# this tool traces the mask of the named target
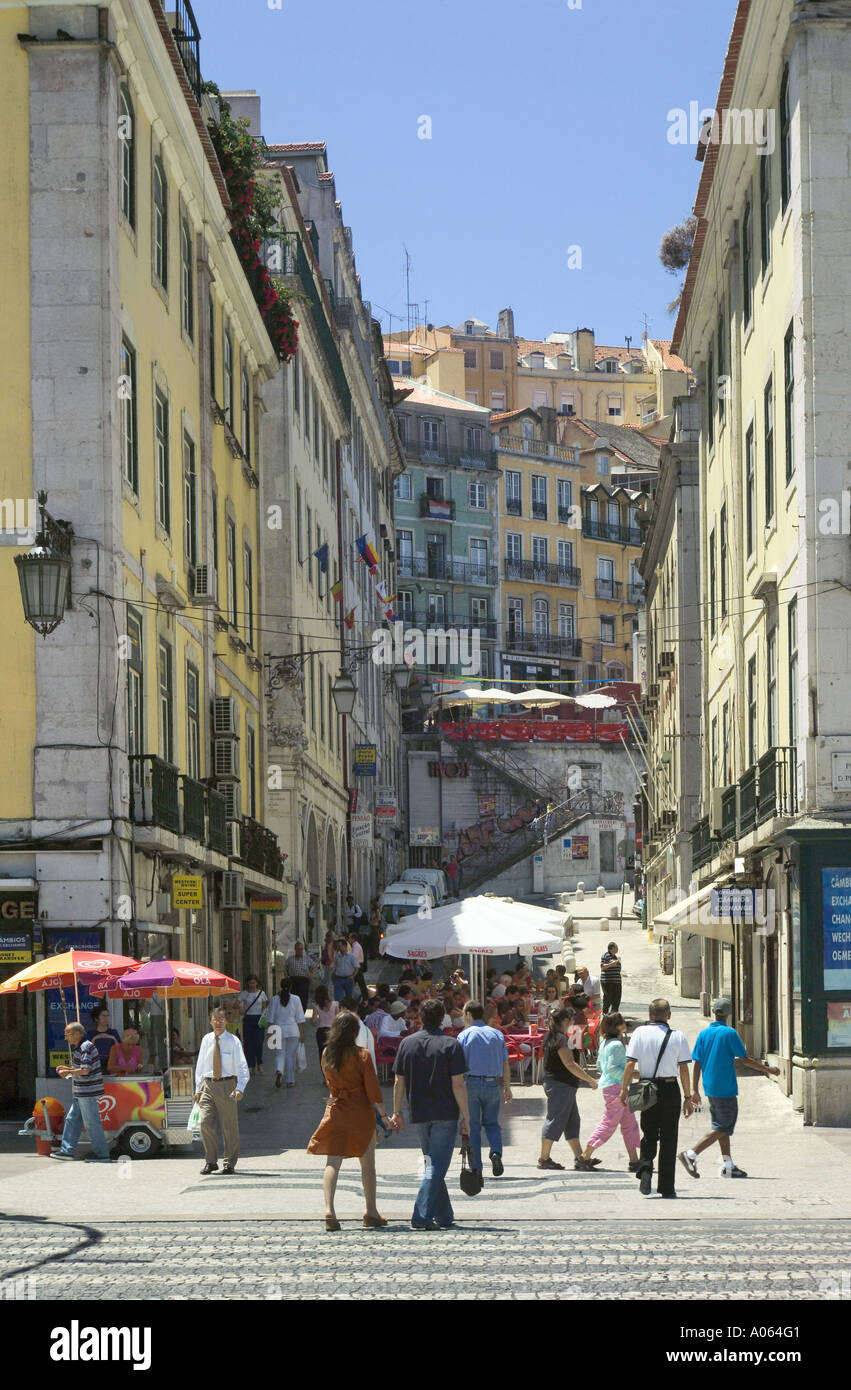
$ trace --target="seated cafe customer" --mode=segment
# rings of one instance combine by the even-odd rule
[[[143,1071],[142,1056],[138,1033],[133,1027],[129,1027],[124,1030],[121,1042],[114,1044],[111,1049],[107,1065],[107,1074],[122,1076],[137,1074]]]

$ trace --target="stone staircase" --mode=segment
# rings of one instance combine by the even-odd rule
[[[589,816],[617,821],[622,817],[622,810],[604,794],[595,794],[586,789],[581,789],[550,814],[545,839],[531,823],[503,834],[497,829],[492,843],[460,860],[462,871],[462,886],[465,894],[488,885],[496,876],[531,856],[546,842],[564,833]]]

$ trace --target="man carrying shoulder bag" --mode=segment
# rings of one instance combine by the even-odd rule
[[[670,1008],[667,1000],[659,998],[652,1001],[649,1010],[649,1023],[636,1029],[627,1047],[627,1058],[620,1097],[623,1104],[639,1111],[642,1134],[639,1166],[637,1172],[641,1193],[646,1196],[651,1194],[653,1169],[658,1147],[659,1158],[657,1191],[664,1198],[676,1198],[674,1182],[676,1169],[678,1125],[681,1105],[685,1118],[692,1114],[688,1065],[691,1060],[690,1046],[681,1030],[669,1028]],[[637,1072],[642,1079],[639,1085],[629,1086]]]

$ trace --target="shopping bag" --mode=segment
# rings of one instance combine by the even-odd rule
[[[187,1123],[187,1130],[200,1130],[201,1119],[199,1102],[195,1102],[190,1113]]]
[[[467,1196],[474,1196],[479,1194],[483,1187],[483,1176],[481,1172],[473,1169],[471,1164],[472,1154],[469,1144],[463,1144],[461,1151],[461,1160],[460,1185],[463,1193]]]
[[[299,1072],[306,1070],[307,1066],[307,1060],[305,1044],[303,1043],[299,1043],[296,1056],[296,1067]]]

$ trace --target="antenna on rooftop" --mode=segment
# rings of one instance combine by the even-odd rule
[[[411,259],[406,247],[403,243],[403,249],[405,254],[406,266],[406,293],[407,315],[407,325],[409,340],[412,331],[411,316],[411,308],[413,307],[410,300],[410,285]]]

